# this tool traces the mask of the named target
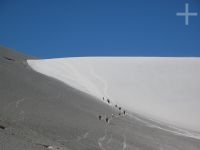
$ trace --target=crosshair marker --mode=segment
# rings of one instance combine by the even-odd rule
[[[189,25],[189,16],[196,16],[199,14],[195,13],[190,13],[189,10],[189,5],[187,2],[185,5],[185,13],[178,13],[175,15],[180,16],[185,16],[185,25]]]

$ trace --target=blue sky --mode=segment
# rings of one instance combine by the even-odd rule
[[[27,54],[43,58],[67,57],[82,56],[200,56],[200,0],[16,0],[0,0],[0,44],[17,50]],[[176,17],[176,12],[185,12],[185,3],[189,3],[189,12],[198,12],[198,16],[189,18],[189,25],[185,26],[185,17]]]

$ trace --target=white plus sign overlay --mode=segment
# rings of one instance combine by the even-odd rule
[[[183,13],[178,13],[175,15],[180,16],[184,16],[185,18],[185,25],[189,25],[189,16],[197,16],[197,13],[190,13],[189,10],[189,6],[186,2],[185,7],[185,12]]]

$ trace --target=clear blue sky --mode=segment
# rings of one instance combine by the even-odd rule
[[[24,53],[42,58],[66,57],[77,56],[200,56],[200,0],[0,0],[0,44],[15,49]],[[189,3],[189,11],[198,13],[198,17],[190,17],[188,26],[185,25],[185,17],[176,17],[176,12],[185,12],[185,3]]]

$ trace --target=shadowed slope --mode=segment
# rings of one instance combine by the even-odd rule
[[[109,115],[112,111],[106,104],[100,103],[92,97],[77,91],[56,80],[46,77],[35,72],[30,69],[26,63],[26,57],[22,55],[13,53],[7,52],[7,50],[1,48],[1,52],[0,77],[1,81],[0,88],[1,102],[0,109],[1,119],[9,123],[11,122],[20,126],[27,127],[35,131],[43,133],[43,136],[50,137],[53,141],[53,138],[59,138],[67,140],[74,140],[86,132],[95,130],[99,123],[100,128],[97,130],[103,130],[99,132],[100,136],[102,134],[105,123],[98,120],[97,117],[100,114],[105,115]],[[18,61],[9,61],[1,56],[11,57]],[[66,137],[67,134],[70,137]]]

